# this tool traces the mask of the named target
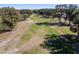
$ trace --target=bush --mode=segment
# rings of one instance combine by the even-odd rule
[[[5,31],[9,30],[12,30],[16,24],[16,23],[18,20],[18,14],[20,14],[16,12],[18,12],[15,8],[11,7],[12,8],[8,7],[5,7],[0,9],[1,17],[1,21],[3,22],[0,23],[1,25],[1,30],[3,31],[7,30]]]
[[[41,46],[49,50],[50,53],[57,54],[68,54],[75,53],[79,53],[76,48],[78,46],[77,42],[78,44],[79,41],[76,36],[72,35],[67,35],[69,34],[65,35],[57,35],[53,34],[48,36],[47,35],[46,39],[42,45],[41,43]]]

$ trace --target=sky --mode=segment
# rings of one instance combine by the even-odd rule
[[[35,9],[48,8],[56,8],[54,7],[58,4],[0,4],[0,8],[3,7],[9,7],[7,6],[11,7],[15,7],[17,9]],[[79,6],[79,5],[78,4],[78,6]]]
[[[34,9],[47,8],[53,8],[57,5],[53,4],[0,4],[0,7],[9,7],[7,6],[11,7],[15,7],[17,9]]]

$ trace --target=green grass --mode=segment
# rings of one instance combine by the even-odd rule
[[[53,34],[57,35],[60,34],[53,29],[48,26],[40,26],[41,30],[45,31],[42,33],[41,34],[43,37],[48,34],[52,35]],[[49,53],[45,50],[40,49],[35,47],[35,48],[28,51],[25,51],[21,54],[45,54]]]
[[[36,32],[39,28],[39,26],[38,26],[34,24],[35,25],[33,25],[28,29],[29,30],[25,32],[21,39],[19,43],[19,45],[24,43],[28,41],[28,40],[32,38],[32,37]]]
[[[59,21],[55,18],[56,19],[48,18],[43,18],[37,15],[34,15],[30,18],[32,18],[32,20],[39,23],[40,22],[45,23],[52,22],[50,23],[54,22],[58,22]],[[55,29],[57,29],[65,34],[75,34],[71,32],[68,28],[62,27],[56,27],[54,30],[52,27],[52,29],[48,26],[42,26],[48,31],[46,32],[53,33],[51,32],[55,33],[56,32]],[[63,19],[62,20],[63,22]]]
[[[43,18],[39,16],[34,15],[30,18],[34,21],[37,22],[52,22],[54,20],[51,18]]]
[[[63,33],[66,34],[75,34],[68,29],[69,28],[63,27],[57,27],[54,29],[57,29]]]
[[[43,25],[37,25],[35,24],[31,26],[28,31],[26,31],[22,38],[22,41],[20,42],[24,42],[23,43],[27,41],[34,35],[35,35],[35,33],[40,27],[40,30],[44,31],[41,33],[42,32],[37,33],[43,37],[47,35],[53,35],[51,34],[60,35],[60,33],[55,30],[56,28],[57,29],[65,34],[72,34],[72,32],[67,28],[60,27],[56,27],[55,29],[50,27],[51,26]],[[41,23],[46,22],[48,22],[59,21],[56,19],[53,20],[52,18],[43,18],[37,15],[33,15],[31,18],[33,21],[38,23],[43,22]],[[35,48],[33,49],[32,49],[28,51],[23,52],[23,54],[35,54],[44,53],[44,49],[43,52],[41,49]],[[36,33],[36,35],[37,35],[37,34]]]
[[[46,23],[54,21],[59,21],[57,19],[47,18],[42,18],[42,17],[37,15],[33,15],[31,18],[32,20],[38,23],[43,22],[41,23]],[[58,32],[50,27],[51,26],[44,25],[40,26],[39,24],[39,27],[45,32],[42,34],[53,34],[51,33],[55,34],[58,34]]]
[[[59,34],[57,31],[52,28],[48,26],[41,26],[43,29],[45,34]]]
[[[60,34],[49,26],[43,25],[41,27],[40,25],[37,25],[35,24],[35,25],[32,25],[28,32],[26,31],[26,34],[23,35],[23,37],[22,37],[22,42],[25,42],[25,39],[26,41],[29,40],[32,36],[35,35],[36,30],[38,30],[39,27],[41,31],[43,31],[43,32],[39,32],[38,34],[43,37],[46,36],[47,34],[50,34],[51,35],[51,34]],[[23,54],[39,54],[39,53],[42,53],[43,54],[43,53],[46,53],[47,52],[38,48],[35,48],[28,51],[23,52]],[[52,19],[47,19],[45,20],[45,18],[39,18],[39,17],[35,17],[34,15],[32,18],[34,18],[33,21],[37,21],[37,22],[51,22],[52,21]],[[36,20],[36,19],[38,19]],[[29,36],[28,36],[29,35]],[[27,39],[27,40],[26,39]]]

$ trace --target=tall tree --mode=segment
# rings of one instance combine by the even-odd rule
[[[78,7],[77,5],[70,4],[68,5],[68,9],[67,13],[69,17],[69,24],[70,24],[73,18],[72,16],[73,16],[74,11],[76,11]]]

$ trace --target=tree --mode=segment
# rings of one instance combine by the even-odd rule
[[[18,15],[17,10],[13,7],[4,7],[0,9],[1,16],[2,22],[1,26],[2,25],[1,27],[4,28],[1,30],[12,30],[16,24],[16,23],[18,20]]]
[[[20,11],[20,15],[21,13],[20,17],[24,19],[22,20],[24,20],[30,16],[31,14],[32,16],[32,10],[27,9],[23,9],[21,10]]]
[[[67,5],[65,4],[59,4],[61,5],[56,5],[55,8],[57,10],[59,23],[61,24],[61,17],[65,12],[67,8]]]
[[[68,8],[67,12],[66,12],[69,18],[69,26],[73,18],[73,12],[77,10],[78,6],[77,5],[69,4],[67,10]]]
[[[72,17],[72,23],[70,29],[72,32],[76,32],[78,36],[78,40],[79,38],[79,11],[72,15],[73,19]]]

